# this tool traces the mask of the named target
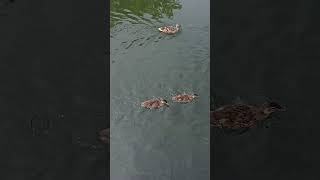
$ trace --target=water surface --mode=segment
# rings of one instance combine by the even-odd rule
[[[150,179],[209,179],[209,150],[209,71],[209,26],[209,0],[200,0],[196,1],[188,0],[176,1],[172,0],[152,1],[135,0],[131,1],[113,0],[111,4],[111,29],[110,33],[111,49],[111,85],[111,171],[111,179],[143,180]],[[143,101],[154,97],[163,97],[169,101],[171,107],[153,111],[140,108],[139,104]],[[198,93],[201,97],[195,102],[188,104],[175,104],[170,101],[172,95],[183,93]],[[182,31],[175,35],[170,36],[159,33],[157,27],[177,23],[182,24]]]

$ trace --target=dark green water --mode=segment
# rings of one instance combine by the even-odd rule
[[[182,179],[186,180],[209,179],[210,175],[209,122],[209,88],[210,59],[209,48],[210,16],[209,0],[184,0],[180,1],[168,0],[111,0],[111,28],[110,32],[111,52],[111,132],[111,179],[142,180]],[[155,97],[162,97],[168,100],[170,104],[169,108],[154,111],[142,109],[139,104],[143,101]],[[188,104],[175,104],[170,101],[172,95],[184,92],[200,94],[200,98],[195,102]],[[170,36],[159,33],[156,29],[161,26],[176,23],[182,24],[182,31],[178,34]]]

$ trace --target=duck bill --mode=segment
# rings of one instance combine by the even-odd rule
[[[169,107],[169,104],[167,103],[165,103],[165,106]]]

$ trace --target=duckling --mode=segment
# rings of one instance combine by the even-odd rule
[[[99,140],[104,144],[109,144],[110,142],[110,128],[105,128],[107,129],[102,129],[99,133]]]
[[[175,34],[181,30],[181,25],[177,24],[174,26],[166,26],[158,28],[159,31],[166,34]]]
[[[239,103],[231,105],[227,105],[210,112],[211,125],[214,127],[225,128],[233,129],[248,128],[256,127],[257,123],[265,120],[272,116],[273,113],[276,112],[281,111],[285,111],[285,108],[279,105],[278,103],[274,102],[266,102],[261,105],[257,106],[250,105]]]
[[[199,97],[199,95],[195,94],[190,94],[182,93],[184,94],[177,95],[173,97],[172,96],[172,100],[175,102],[182,103],[188,103],[194,100],[194,99]]]
[[[166,106],[168,107],[169,105],[167,101],[165,99],[161,98],[155,98],[157,99],[152,99],[145,101],[141,103],[141,107],[147,108],[150,109],[158,109],[162,107]]]

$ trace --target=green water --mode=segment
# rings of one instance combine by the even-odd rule
[[[209,133],[210,129],[209,122],[209,90],[210,56],[209,52],[210,18],[209,0],[183,0],[179,1],[171,0],[111,0],[111,29],[110,33],[111,47],[111,82],[110,86],[111,90],[111,179],[140,180],[165,180],[169,179],[188,180],[209,179],[210,162]],[[139,106],[140,102],[154,97],[162,97],[168,100],[170,107],[158,110],[145,110]],[[176,104],[170,101],[171,96],[182,92],[199,94],[200,98],[195,102],[188,104]],[[182,31],[175,35],[170,36],[159,33],[156,29],[161,26],[176,23],[182,24]]]

